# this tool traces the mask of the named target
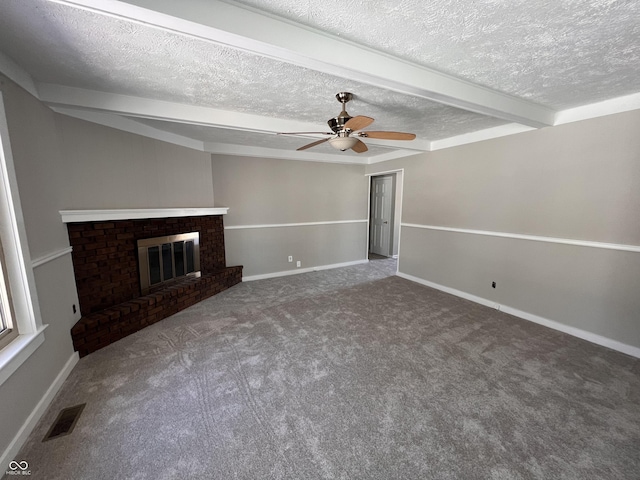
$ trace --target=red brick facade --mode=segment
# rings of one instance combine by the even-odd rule
[[[242,277],[242,267],[226,267],[222,215],[171,218],[73,223],[67,224],[80,307],[83,316],[71,330],[74,348],[83,356],[177,312],[225,289],[240,282]],[[198,231],[200,235],[200,256],[201,278],[189,278],[181,280],[141,298],[137,254],[137,239],[164,236]]]

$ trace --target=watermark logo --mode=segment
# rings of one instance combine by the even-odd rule
[[[5,471],[7,475],[31,475],[31,471],[29,470],[29,466],[28,462],[23,460],[19,462],[14,460],[9,463],[9,470]]]

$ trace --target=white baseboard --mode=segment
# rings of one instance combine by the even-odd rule
[[[29,416],[0,458],[0,472],[8,470],[9,463],[13,460],[23,460],[15,458],[40,419],[47,409],[71,372],[79,360],[78,352],[74,352],[70,357],[55,379]]]
[[[640,359],[640,348],[617,341],[603,336],[542,317],[511,307],[503,305],[497,303],[472,294],[438,284],[410,275],[398,271],[397,276],[480,304],[486,306],[497,309],[508,314],[551,328],[588,341],[629,355]]]
[[[270,273],[243,277],[241,281],[252,281],[298,274],[307,273],[311,272],[344,267],[367,263],[369,262],[368,258],[363,260],[360,260],[326,265],[304,268],[297,268],[294,270],[290,270]]]

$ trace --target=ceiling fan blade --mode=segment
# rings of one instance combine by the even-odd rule
[[[324,139],[322,139],[315,142],[313,142],[297,149],[297,151],[305,150],[307,149],[315,146],[328,141],[330,139],[328,138]]]
[[[296,135],[315,134],[330,135],[334,135],[334,133],[332,132],[280,132],[276,134],[279,135]]]
[[[351,149],[358,153],[363,153],[367,151],[368,149],[367,147],[362,141],[358,140],[356,144]]]
[[[367,138],[383,139],[392,140],[412,140],[416,138],[416,135],[411,133],[398,132],[384,131],[368,131],[358,133],[359,136]]]
[[[365,116],[354,116],[344,124],[344,128],[353,131],[360,130],[367,127],[374,122],[373,118]]]

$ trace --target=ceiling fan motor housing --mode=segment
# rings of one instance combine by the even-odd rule
[[[338,133],[344,130],[344,125],[352,118],[346,111],[346,103],[353,99],[353,95],[348,92],[341,92],[336,94],[336,98],[342,105],[342,110],[340,114],[336,117],[332,118],[327,122],[331,129],[334,133]]]
[[[339,116],[332,118],[327,122],[329,126],[334,133],[338,133],[344,130],[344,125],[352,118],[347,112],[343,110]]]

